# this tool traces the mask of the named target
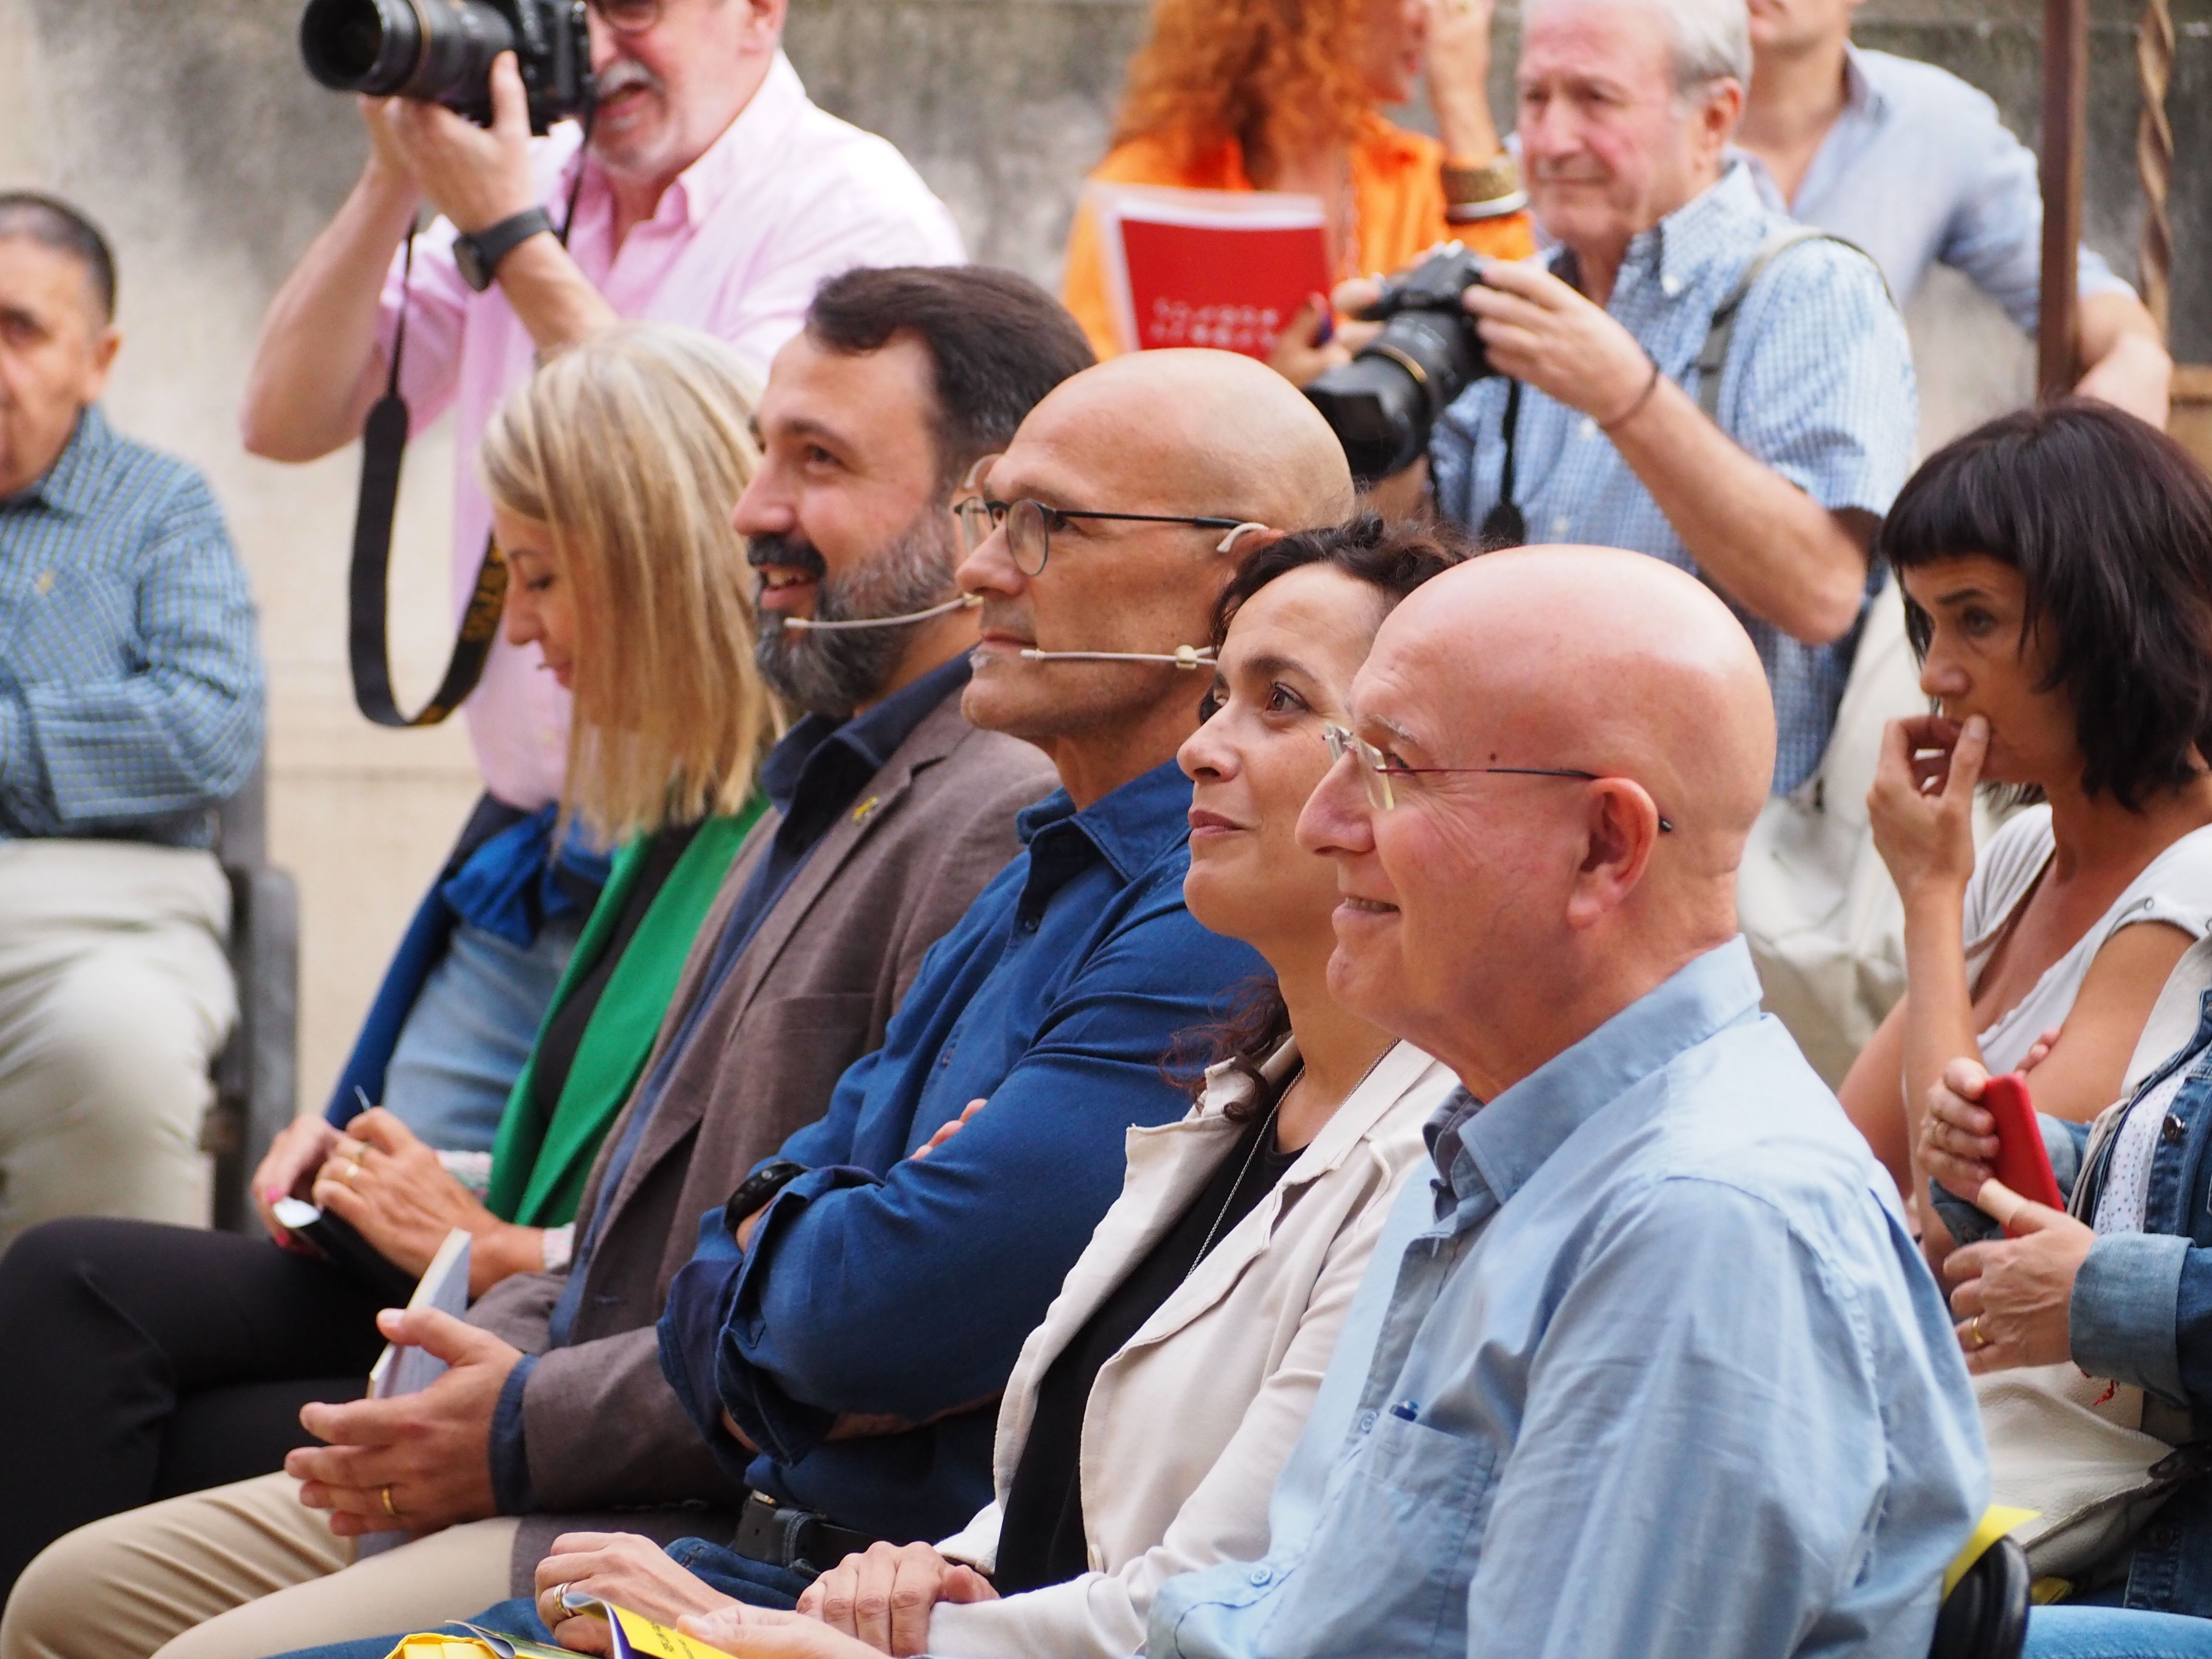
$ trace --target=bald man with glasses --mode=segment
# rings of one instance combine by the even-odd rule
[[[1980,1515],[1989,1486],[1976,1409],[1945,1306],[1908,1233],[1894,1187],[1778,1022],[1766,1015],[1734,910],[1734,875],[1773,764],[1775,721],[1753,644],[1720,599],[1692,578],[1638,553],[1558,546],[1492,554],[1428,583],[1388,618],[1352,690],[1352,726],[1328,734],[1336,760],[1301,817],[1299,843],[1335,861],[1340,899],[1329,983],[1345,1006],[1443,1060],[1464,1085],[1429,1124],[1432,1179],[1407,1182],[1345,1325],[1309,1425],[1274,1491],[1267,1554],[1170,1579],[1154,1601],[1146,1652],[1158,1659],[1313,1659],[1348,1653],[1596,1659],[1777,1659],[1817,1653],[1919,1659],[1928,1652],[1944,1572]]]

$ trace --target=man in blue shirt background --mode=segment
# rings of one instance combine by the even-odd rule
[[[1190,1098],[1162,1069],[1176,1033],[1218,1017],[1263,964],[1245,947],[1201,929],[1183,908],[1189,793],[1173,755],[1196,724],[1200,683],[1171,660],[1178,647],[1204,641],[1210,607],[1233,568],[1240,526],[1310,527],[1340,520],[1353,504],[1341,448],[1309,404],[1261,365],[1225,353],[1140,353],[1078,374],[1043,399],[981,479],[961,584],[983,599],[975,669],[963,704],[975,723],[1034,742],[1054,759],[1064,787],[1021,816],[1024,850],[933,950],[879,1050],[847,1072],[825,1118],[785,1144],[772,1194],[746,1214],[704,1218],[699,1254],[677,1279],[662,1324],[664,1367],[710,1442],[755,1489],[735,1553],[687,1542],[672,1553],[736,1595],[787,1607],[814,1574],[869,1537],[943,1536],[988,1498],[996,1399],[1016,1355],[1121,1183],[1126,1131],[1182,1116]]]
[[[1755,67],[1735,144],[1751,158],[1753,179],[1769,207],[1849,240],[1876,259],[1900,305],[1909,301],[1937,262],[1960,270],[2026,333],[2034,333],[2039,308],[2042,204],[2036,155],[2002,125],[1992,99],[1943,68],[1852,46],[1850,24],[1861,0],[1751,0],[1748,21]],[[2079,393],[2104,399],[2162,428],[2166,420],[2172,364],[2148,309],[2101,258],[2085,246],[2077,252]]]
[[[117,350],[114,258],[99,231],[67,204],[27,192],[0,193],[0,1250],[27,1226],[62,1215],[100,1214],[205,1225],[210,1194],[199,1133],[212,1094],[208,1065],[235,1018],[235,1000],[223,945],[229,922],[229,890],[213,854],[216,807],[248,780],[262,746],[264,678],[249,590],[212,493],[191,467],[116,434],[97,405]]]
[[[1978,1415],[1947,1310],[1906,1230],[1893,1185],[1760,999],[1734,911],[1735,870],[1763,798],[1775,740],[1751,643],[1709,592],[1654,562],[1614,550],[1540,548],[1480,559],[1429,584],[1386,621],[1353,691],[1354,729],[1300,822],[1300,844],[1336,860],[1341,899],[1329,980],[1345,1004],[1444,1060],[1465,1086],[1429,1126],[1433,1179],[1407,1182],[1346,1325],[1307,1429],[1276,1486],[1265,1560],[1228,1563],[1168,1581],[1153,1605],[1147,1652],[1159,1659],[1299,1659],[1342,1654],[1660,1659],[1844,1654],[1923,1659],[1946,1569],[1974,1527],[1989,1489]]]
[[[1752,70],[1746,13],[1726,0],[1546,0],[1524,9],[1516,130],[1531,204],[1541,230],[1559,246],[1546,267],[1490,261],[1465,297],[1497,374],[1474,382],[1436,424],[1428,455],[1437,507],[1470,529],[1494,530],[1509,503],[1519,527],[1504,539],[1597,544],[1645,552],[1700,575],[1731,604],[1764,661],[1780,730],[1772,789],[1785,793],[1810,775],[1827,745],[1875,580],[1869,555],[1876,531],[1908,471],[1917,422],[1909,337],[1872,260],[1831,240],[1812,240],[1776,252],[1741,297],[1723,365],[1712,373],[1698,367],[1716,315],[1789,220],[1761,204],[1747,166],[1729,151]]]

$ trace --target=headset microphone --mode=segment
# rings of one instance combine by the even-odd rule
[[[1065,660],[1155,662],[1171,665],[1181,670],[1194,671],[1201,666],[1212,666],[1214,659],[1212,648],[1182,645],[1171,653],[1156,653],[1102,652],[1049,652],[1026,647],[1018,653],[1024,659],[1040,662]]]
[[[959,610],[980,607],[983,601],[979,593],[964,592],[955,599],[920,611],[881,618],[825,621],[791,617],[783,617],[781,624],[784,629],[818,631],[855,630],[906,625],[927,620]]]

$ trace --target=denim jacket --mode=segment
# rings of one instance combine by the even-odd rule
[[[2069,1308],[2072,1358],[2088,1374],[2140,1387],[2166,1418],[2154,1431],[2176,1443],[2203,1442],[2212,1432],[2212,940],[2191,949],[2174,975],[2194,975],[2195,1030],[2182,1046],[2142,1074],[2127,1097],[2130,1105],[2181,1069],[2186,1073],[2158,1132],[2142,1231],[2100,1235],[2076,1276]],[[2112,1592],[2086,1599],[2212,1618],[2212,1477],[2201,1475],[2180,1488],[2136,1538],[2124,1564],[2115,1564]],[[2108,1133],[2092,1145],[2092,1126],[2039,1118],[2057,1181],[2073,1213],[2086,1221],[2094,1216],[2118,1136]],[[1936,1206],[1962,1243],[1993,1236],[1998,1230],[1983,1213],[1939,1190]]]

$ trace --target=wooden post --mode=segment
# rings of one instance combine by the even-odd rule
[[[2087,54],[2087,0],[2045,0],[2040,173],[2044,211],[2039,320],[2038,335],[2039,395],[2045,399],[2067,395],[2076,379],[2077,250],[2080,244],[2086,119]]]

